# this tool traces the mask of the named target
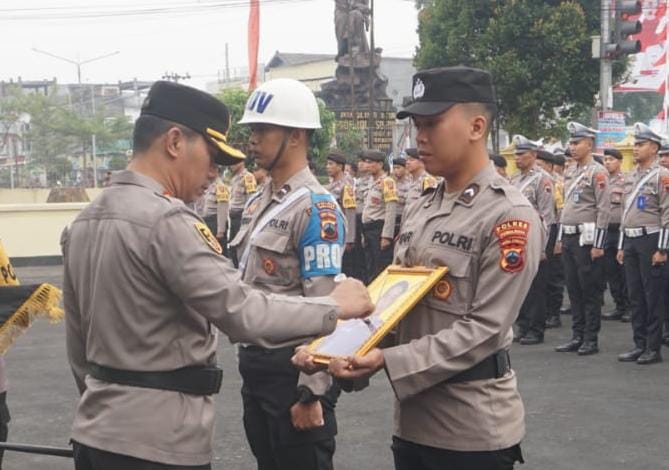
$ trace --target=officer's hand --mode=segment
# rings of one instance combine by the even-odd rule
[[[323,411],[320,401],[318,400],[308,403],[295,403],[291,408],[291,421],[293,426],[298,430],[302,431],[311,429],[325,425],[324,424]]]
[[[652,265],[655,266],[659,266],[664,265],[667,261],[667,254],[666,252],[663,254],[658,251],[657,251],[653,254],[652,259]]]
[[[323,364],[319,364],[314,362],[314,356],[310,354],[307,346],[299,346],[291,359],[292,364],[298,369],[302,372],[310,375],[325,369],[328,367]]]
[[[617,262],[621,265],[623,265],[624,261],[624,251],[622,250],[618,250],[616,257]]]
[[[560,255],[562,252],[562,243],[560,242],[556,242],[556,243],[553,250],[555,255]]]
[[[387,238],[381,238],[380,245],[381,250],[385,250],[389,248],[391,246],[392,240]]]
[[[594,260],[603,256],[604,254],[604,250],[599,248],[594,248],[594,246],[591,250],[591,259]]]
[[[350,252],[354,247],[355,246],[354,243],[346,243],[345,247],[345,251],[348,252]]]
[[[330,296],[338,305],[340,309],[339,320],[346,320],[354,318],[362,318],[368,316],[374,309],[374,305],[372,302],[367,289],[363,283],[358,280],[352,278],[348,278],[336,284],[335,289],[331,292]]]
[[[342,379],[357,379],[370,377],[384,367],[385,363],[384,355],[382,350],[378,348],[374,348],[365,355],[361,357],[357,356],[345,358],[337,358],[332,360],[329,365],[329,371],[332,376]]]

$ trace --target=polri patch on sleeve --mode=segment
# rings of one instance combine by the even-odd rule
[[[220,255],[223,253],[223,249],[218,241],[213,235],[207,226],[203,223],[195,223],[194,226],[197,231],[203,239],[208,246],[216,253]]]
[[[334,276],[341,273],[341,264],[345,235],[345,225],[343,215],[336,202],[330,194],[311,194],[311,209],[307,226],[299,242],[298,249],[301,265],[302,277],[307,278],[322,276]]]
[[[495,227],[494,232],[498,239],[501,253],[500,262],[500,266],[503,271],[511,273],[516,273],[522,271],[525,264],[524,253],[527,242],[527,237],[530,226],[529,222],[521,220],[510,220],[499,224]]]
[[[662,176],[661,179],[661,185],[666,193],[669,193],[669,176]]]
[[[604,189],[606,186],[607,182],[607,178],[606,174],[602,172],[598,172],[595,177],[596,182],[599,189]]]

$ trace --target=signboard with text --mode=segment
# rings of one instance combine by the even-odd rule
[[[606,111],[598,113],[598,127],[599,133],[597,136],[597,140],[596,145],[598,149],[602,149],[613,148],[615,143],[622,141],[626,136],[625,113],[618,111]]]

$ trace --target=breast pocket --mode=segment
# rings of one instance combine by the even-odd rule
[[[618,188],[611,190],[611,203],[614,205],[619,205],[622,203],[623,197],[623,189],[616,189]]]
[[[252,242],[250,258],[247,268],[248,278],[251,282],[270,285],[285,286],[290,286],[299,282],[299,261],[291,243],[290,235],[268,230],[258,234]]]
[[[448,266],[448,272],[424,298],[423,302],[430,308],[453,316],[454,320],[465,316],[469,310],[473,291],[472,273],[474,260],[473,255],[448,248],[434,246],[429,249],[429,266]]]

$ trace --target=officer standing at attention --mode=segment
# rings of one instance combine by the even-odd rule
[[[244,283],[201,218],[185,205],[200,197],[217,174],[217,164],[229,165],[245,159],[242,153],[225,143],[230,119],[227,107],[214,97],[193,88],[160,80],[151,87],[135,126],[133,141],[134,155],[126,171],[115,173],[109,186],[64,231],[61,240],[64,264],[63,290],[68,358],[81,396],[75,414],[72,435],[76,470],[139,469],[209,469],[212,455],[213,428],[216,417],[214,396],[220,388],[222,373],[216,366],[217,334],[218,328],[233,341],[251,342],[268,347],[278,347],[333,331],[337,320],[370,308],[365,287],[357,281],[348,280],[328,297],[298,299],[256,291]]]
[[[611,207],[611,217],[608,230],[604,257],[605,261],[605,281],[608,285],[612,297],[616,306],[613,312],[602,314],[602,320],[622,320],[624,316],[629,319],[629,305],[624,274],[624,269],[617,261],[617,257],[625,184],[625,174],[620,170],[623,157],[622,153],[616,149],[604,149],[604,165],[609,174],[609,180]]]
[[[239,268],[244,281],[264,292],[306,297],[326,295],[334,288],[334,277],[340,273],[346,237],[344,217],[334,197],[323,188],[308,168],[308,153],[313,132],[321,127],[318,105],[314,95],[307,86],[297,80],[281,78],[264,83],[249,98],[240,124],[250,125],[249,152],[258,165],[268,170],[272,182],[251,199],[244,210],[240,231],[232,243],[239,255]],[[298,340],[283,348],[272,349],[251,345],[242,345],[239,350],[239,368],[243,381],[242,394],[246,435],[260,470],[316,470],[333,468],[332,460],[335,449],[336,422],[334,408],[340,391],[327,373],[322,372],[311,376],[299,373],[290,362],[295,347],[303,342]],[[272,309],[277,319],[283,319],[283,310]]]
[[[356,235],[356,204],[353,179],[344,171],[347,161],[346,156],[335,150],[333,150],[328,153],[326,164],[326,170],[332,182],[326,188],[336,199],[343,211],[347,223],[346,236],[346,247],[343,255],[342,270],[348,277],[356,277],[354,251]]]
[[[546,328],[557,328],[562,326],[560,316],[564,295],[565,286],[564,269],[561,256],[561,251],[557,239],[559,228],[559,222],[564,204],[564,179],[563,175],[566,162],[565,152],[563,148],[558,147],[553,150],[552,167],[554,205],[556,213],[556,224],[550,228],[549,236],[549,241],[547,247],[553,247],[553,252],[547,251],[549,267],[549,271],[547,285],[547,313]]]
[[[215,234],[217,239],[223,248],[224,253],[227,257],[227,236],[230,196],[230,189],[227,187],[218,174],[213,182],[210,184],[202,198],[202,210],[197,212],[203,219],[210,231]]]
[[[608,188],[608,174],[604,167],[594,161],[592,155],[597,131],[575,122],[570,122],[567,127],[570,134],[570,150],[572,158],[575,162],[565,173],[565,204],[561,217],[560,232],[558,236],[565,272],[565,277],[573,321],[572,326],[573,335],[571,340],[557,347],[557,352],[576,352],[580,355],[590,355],[598,353],[598,335],[601,325],[601,310],[604,249],[610,216],[610,200]]]
[[[247,202],[251,196],[257,192],[257,183],[252,173],[247,170],[244,161],[232,166],[233,175],[231,183],[230,220],[230,240],[234,239],[240,228],[242,213]],[[231,258],[235,266],[238,267],[238,255],[235,250],[231,250]]]
[[[556,223],[553,194],[553,184],[551,176],[537,165],[537,156],[540,150],[538,145],[521,135],[516,135],[513,139],[515,146],[515,164],[520,171],[511,178],[511,184],[517,188],[527,199],[537,212],[547,234]],[[549,268],[545,251],[554,249],[550,246],[545,248],[541,255],[538,270],[521,308],[516,324],[518,330],[514,340],[518,339],[520,345],[533,345],[543,343],[546,320],[547,305],[546,298],[546,285]]]
[[[398,199],[395,181],[384,172],[385,155],[381,152],[376,150],[368,150],[363,152],[361,158],[368,168],[372,180],[365,201],[362,217],[364,244],[368,257],[367,271],[369,283],[373,280],[392,262],[393,252],[393,242],[395,231],[395,220],[397,212],[397,205]]]
[[[362,216],[366,198],[372,181],[368,166],[361,158],[362,152],[358,153],[357,176],[354,180],[354,184],[356,203],[356,225],[355,244],[353,252],[355,263],[355,270],[356,274],[354,277],[368,283],[370,275],[368,271],[369,258],[369,254],[363,245],[363,229]]]
[[[404,211],[406,203],[407,195],[411,185],[411,179],[407,172],[406,165],[406,159],[399,157],[393,159],[393,176],[395,180],[398,200],[397,202],[395,226],[395,236],[399,231],[402,219],[402,215]]]
[[[520,445],[525,433],[523,404],[518,391],[516,376],[510,365],[508,351],[512,343],[512,325],[537,271],[540,253],[544,245],[542,224],[536,212],[520,192],[496,173],[487,156],[486,141],[494,115],[496,101],[489,72],[461,66],[420,71],[413,78],[413,102],[398,114],[398,118],[412,117],[417,130],[416,140],[421,157],[429,173],[443,177],[445,181],[408,209],[395,252],[395,262],[406,266],[449,267],[449,272],[437,285],[398,325],[396,346],[383,349],[374,349],[366,355],[332,361],[329,371],[339,378],[355,378],[369,376],[384,369],[395,393],[395,423],[392,447],[396,470],[461,469],[492,470],[511,470],[517,461],[523,462]]]
[[[508,164],[506,160],[502,155],[494,154],[490,156],[497,173],[501,176],[506,179],[508,179],[507,169]]]
[[[664,328],[662,344],[669,347],[669,294],[665,294],[665,313]],[[668,169],[669,169],[669,141],[665,140],[663,142],[659,152],[658,151],[660,165]],[[665,292],[669,292],[669,281],[668,279],[667,287]]]
[[[625,191],[618,256],[618,262],[624,264],[626,281],[631,305],[634,349],[618,356],[620,362],[634,362],[645,365],[662,361],[661,353],[662,335],[667,279],[667,251],[669,247],[669,170],[659,165],[657,154],[663,138],[643,123],[635,123],[634,160],[638,167],[629,175]]]
[[[415,201],[419,199],[426,190],[436,188],[438,183],[436,178],[426,172],[424,164],[421,159],[416,148],[408,148],[406,151],[406,167],[411,177],[412,182],[406,197],[405,208]]]

